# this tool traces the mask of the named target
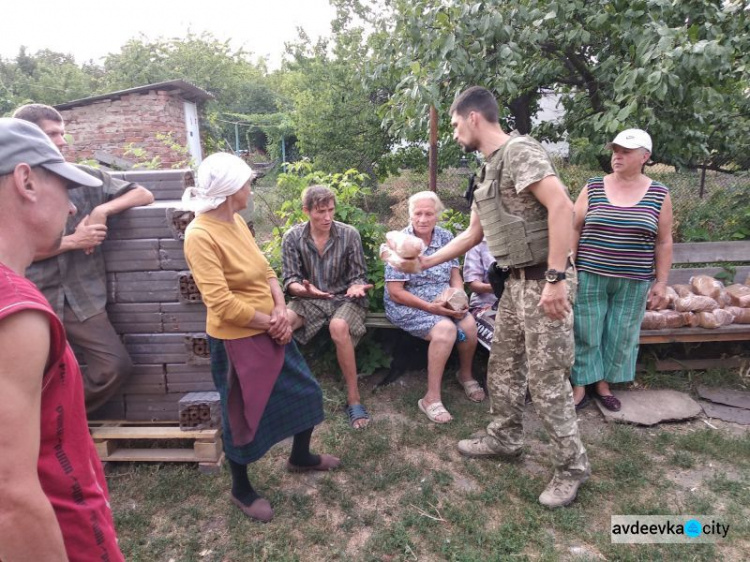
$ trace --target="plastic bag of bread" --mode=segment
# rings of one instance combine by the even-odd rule
[[[641,326],[644,329],[651,330],[669,328],[679,328],[684,326],[686,321],[683,313],[678,312],[671,310],[659,310],[655,311],[646,311]]]
[[[724,308],[732,305],[732,300],[728,292],[727,292],[725,288],[720,291],[719,295],[716,300],[720,308]]]
[[[395,251],[398,256],[405,259],[412,259],[418,257],[424,251],[425,247],[423,240],[415,236],[399,231],[388,231],[386,237],[388,247]]]
[[[667,308],[674,308],[674,302],[679,296],[673,287],[667,286],[665,290],[666,297],[667,297],[668,301]]]
[[[691,312],[683,312],[682,315],[683,315],[684,325],[687,327],[699,327],[699,318],[695,313]]]
[[[722,283],[713,277],[706,275],[698,275],[690,278],[690,284],[695,294],[711,297],[711,298],[716,300],[719,296],[721,291],[724,287]]]
[[[725,325],[731,324],[733,320],[732,314],[722,309],[717,309],[711,312],[701,312],[697,313],[699,320],[699,326],[704,328],[715,329]]]
[[[463,290],[449,287],[436,297],[435,302],[445,302],[449,308],[455,311],[462,311],[468,309],[469,301],[467,294]]]
[[[664,316],[658,311],[651,311],[647,310],[644,315],[641,325],[641,329],[648,330],[656,330],[666,328],[666,321]]]
[[[389,248],[387,244],[381,244],[379,254],[382,260],[399,271],[406,273],[421,273],[421,264],[417,258],[408,259],[399,257],[395,251]]]
[[[686,284],[676,284],[672,286],[672,287],[679,297],[683,298],[691,295],[696,294],[692,290],[691,286]]]
[[[724,309],[732,315],[734,319],[733,323],[740,324],[750,324],[750,308],[744,308],[731,306]]]
[[[718,308],[718,303],[713,299],[707,296],[691,295],[690,296],[679,298],[674,303],[675,310],[679,312],[697,312],[712,311]]]
[[[667,328],[679,328],[684,326],[686,322],[683,313],[671,310],[661,310],[657,311],[665,318],[665,324]]]
[[[726,292],[731,301],[731,305],[744,308],[750,308],[750,286],[739,284],[733,284],[725,288]]]

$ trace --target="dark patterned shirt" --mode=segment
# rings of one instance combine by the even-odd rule
[[[82,250],[72,250],[34,263],[26,270],[26,277],[34,282],[47,299],[58,316],[63,318],[63,309],[67,302],[81,322],[104,311],[106,306],[107,294],[105,263],[101,246],[96,246],[92,254],[88,255]],[[137,184],[114,178],[100,170],[85,166],[77,166],[82,170],[103,181],[102,187],[79,187],[69,190],[70,201],[78,208],[76,215],[69,217],[64,235],[71,235],[80,221],[96,207],[133,189]]]
[[[336,295],[344,295],[351,285],[366,284],[366,265],[360,234],[354,227],[334,220],[331,226],[330,236],[320,256],[310,233],[310,225],[309,221],[293,227],[284,234],[282,245],[282,267],[283,287],[285,291],[291,283],[307,280],[320,290]],[[367,299],[361,298],[354,301],[367,308]]]

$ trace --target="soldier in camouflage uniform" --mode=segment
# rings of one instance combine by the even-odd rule
[[[574,355],[573,320],[572,305],[578,281],[569,260],[573,218],[573,205],[547,154],[538,142],[517,132],[505,133],[499,125],[497,102],[488,90],[474,86],[457,97],[450,110],[455,140],[468,152],[479,150],[486,159],[475,193],[469,228],[437,253],[421,259],[424,269],[465,253],[486,235],[490,251],[507,276],[505,289],[499,302],[496,325],[488,368],[488,386],[494,418],[481,438],[462,440],[457,447],[465,456],[517,458],[522,454],[523,438],[522,415],[527,384],[537,412],[552,440],[555,459],[555,475],[539,498],[540,503],[551,508],[568,505],[575,499],[579,487],[590,475],[588,459],[579,434],[571,387],[568,378]]]

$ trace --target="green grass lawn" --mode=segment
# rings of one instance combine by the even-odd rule
[[[368,429],[356,433],[346,425],[340,379],[322,374],[327,420],[313,433],[313,449],[342,456],[343,468],[331,474],[292,475],[283,469],[291,444],[281,443],[250,468],[251,481],[274,505],[276,519],[265,525],[249,521],[229,501],[230,474],[202,475],[193,464],[118,464],[108,476],[121,547],[128,561],[308,561],[331,560],[377,561],[614,560],[746,560],[750,547],[750,429],[712,419],[711,427],[701,419],[649,428],[607,424],[594,406],[580,412],[581,430],[594,473],[572,506],[551,512],[536,501],[552,474],[548,437],[530,405],[525,414],[527,450],[523,461],[513,464],[490,460],[467,459],[459,455],[454,444],[485,426],[491,418],[488,404],[470,404],[454,380],[444,380],[444,402],[455,420],[444,427],[431,424],[415,405],[424,392],[425,373],[412,372],[374,396],[369,393],[379,377],[363,379],[363,397],[374,418]],[[730,535],[722,543],[706,545],[618,545],[610,543],[610,515],[683,514],[715,515],[731,525]],[[721,379],[741,388],[745,382],[736,375]],[[691,382],[710,381],[711,376],[692,375]]]

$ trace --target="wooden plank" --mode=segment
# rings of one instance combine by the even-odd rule
[[[131,449],[125,448],[121,448],[114,451],[112,454],[105,457],[99,457],[103,461],[116,461],[120,462],[124,461],[137,462],[194,462],[206,460],[197,458],[195,452],[191,449],[145,449],[137,448]]]
[[[667,330],[642,330],[639,339],[639,343],[644,344],[685,342],[739,341],[750,340],[750,324],[734,324],[715,329],[697,328],[679,328]]]
[[[365,321],[365,326],[368,327],[377,328],[396,329],[397,327],[392,324],[386,317],[385,313],[373,312],[367,314]]]
[[[106,440],[104,441],[99,441],[94,443],[98,456],[101,458],[107,457],[113,453],[117,448],[115,444],[111,441]]]
[[[738,368],[747,363],[747,359],[739,357],[731,357],[727,358],[697,359],[673,359],[657,360],[652,366],[658,371],[673,371],[696,370],[704,370],[720,368]],[[636,364],[636,371],[644,371],[648,370],[649,366],[645,364]]]
[[[183,430],[176,426],[102,426],[102,427],[89,427],[92,437],[96,440],[119,439],[199,439],[204,442],[208,440],[215,441],[220,435],[220,429],[187,430]]]
[[[207,460],[217,460],[220,456],[223,449],[223,445],[220,439],[219,440],[210,442],[202,442],[196,441],[194,448],[195,455],[198,459]]]
[[[700,263],[733,262],[746,262],[750,261],[750,241],[745,240],[741,241],[702,242],[686,243],[677,243],[673,245],[673,263],[681,264]]]

